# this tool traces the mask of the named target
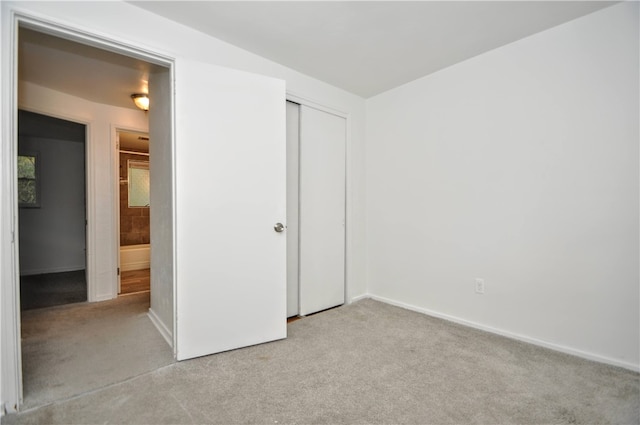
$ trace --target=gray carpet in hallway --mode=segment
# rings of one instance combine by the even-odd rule
[[[39,308],[43,308],[74,303],[83,302],[87,300],[87,294],[86,275],[85,270],[78,270],[76,271],[20,276],[20,291],[21,309],[26,310]]]
[[[109,385],[159,368],[173,362],[172,350],[153,325],[147,315],[149,304],[149,292],[98,303],[80,303],[43,309],[29,310],[22,313],[22,347],[24,398],[25,409],[64,399]]]
[[[374,424],[502,424],[639,423],[640,378],[637,373],[588,361],[468,328],[370,300],[360,302],[295,321],[288,325],[289,339],[173,364],[119,384],[37,409],[6,417],[3,424],[78,423],[145,424],[242,423],[279,424],[287,423]]]

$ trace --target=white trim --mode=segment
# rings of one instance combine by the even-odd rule
[[[113,242],[112,248],[115,253],[114,258],[116,262],[115,267],[116,267],[116,277],[112,289],[115,298],[121,291],[121,273],[123,270],[121,266],[120,247],[120,180],[119,167],[120,147],[118,135],[120,131],[143,133],[148,134],[149,128],[145,130],[135,127],[118,125],[117,123],[111,123],[110,127],[111,137],[110,137],[112,146],[110,150],[111,158],[111,178],[113,202],[112,203],[113,208],[112,215],[113,225],[116,233]],[[120,268],[120,273],[117,272]]]
[[[348,118],[350,114],[334,108],[325,105],[316,101],[310,99],[306,97],[298,95],[288,90],[286,92],[286,100],[295,103],[309,107],[344,118]]]
[[[168,344],[173,348],[174,346],[172,343],[173,339],[173,335],[160,319],[156,313],[150,308],[148,311],[148,316],[154,325],[163,337]],[[175,354],[174,357],[175,359]]]
[[[96,201],[95,190],[94,144],[92,131],[93,127],[93,122],[84,118],[71,114],[61,113],[60,110],[50,110],[46,108],[40,108],[29,105],[18,105],[16,95],[16,108],[22,110],[77,123],[85,126],[84,144],[85,154],[84,162],[85,172],[85,217],[87,221],[85,229],[85,262],[86,274],[87,296],[87,301],[97,301],[96,296],[96,286],[97,282],[96,271],[97,269],[95,261],[96,237],[97,231],[95,225],[95,205]],[[54,269],[43,271],[40,273],[54,273]],[[16,237],[18,240],[18,226],[16,226]]]
[[[177,300],[178,268],[176,250],[177,252],[177,184],[176,177],[177,173],[176,156],[176,114],[175,107],[176,103],[175,94],[176,90],[175,83],[175,59],[170,59],[167,64],[170,74],[169,78],[171,86],[170,91],[171,141],[170,152],[171,150],[171,207],[172,211],[171,215],[172,235],[172,263],[173,261],[172,273],[173,291],[172,295],[173,307],[172,305],[173,319],[171,337],[168,341],[173,351],[174,359],[177,359]]]
[[[50,110],[46,108],[38,107],[33,106],[28,104],[24,105],[20,105],[16,104],[18,109],[30,112],[55,118],[80,124],[87,126],[89,126],[94,123],[84,117],[66,113],[61,113],[59,109],[54,110]],[[86,133],[84,137],[88,137]]]
[[[3,33],[0,39],[2,56],[0,66],[2,66],[2,114],[1,118],[3,135],[0,150],[2,154],[2,193],[0,218],[2,218],[0,233],[2,237],[0,249],[1,257],[0,271],[2,275],[0,280],[2,324],[0,332],[2,339],[0,358],[2,362],[0,369],[2,376],[0,380],[2,400],[1,412],[16,412],[22,402],[22,367],[20,337],[21,333],[20,312],[20,298],[16,283],[19,275],[17,228],[16,224],[18,213],[16,168],[14,159],[17,154],[17,21],[14,10],[9,10],[2,18],[0,29]]]
[[[433,317],[445,320],[483,331],[560,352],[593,361],[623,368],[636,372],[640,372],[640,365],[635,364],[596,354],[530,337],[516,333],[496,328],[424,308],[372,294],[367,294],[367,296],[361,296],[360,299],[367,298],[427,315]]]
[[[108,294],[96,295],[92,301],[90,302],[97,302],[113,300],[114,298],[109,292]]]
[[[366,299],[372,299],[372,296],[368,294],[364,294],[354,297],[348,302],[349,304],[358,302],[359,301]]]
[[[172,66],[174,59],[165,53],[157,52],[156,49],[149,49],[135,46],[127,41],[123,41],[119,40],[112,34],[103,33],[91,28],[82,27],[76,23],[64,22],[31,10],[24,10],[18,5],[12,5],[11,15],[13,20],[19,20],[23,27],[31,29],[58,37],[85,44],[101,49],[110,51],[120,54],[124,54],[158,65],[167,67]]]
[[[352,225],[355,221],[352,216],[354,210],[353,201],[354,197],[352,187],[353,175],[351,162],[352,160],[352,118],[350,113],[344,114],[345,124],[345,155],[344,159],[345,175],[345,180],[344,184],[345,190],[344,196],[345,198],[344,239],[345,248],[344,269],[345,282],[344,295],[345,303],[348,304],[350,289],[352,285],[350,274],[351,270],[349,261],[353,256],[351,255],[354,237],[351,232],[354,227]]]
[[[118,183],[113,186],[113,213],[114,227],[116,234],[114,240],[114,245],[117,246],[115,258],[116,264],[115,294],[121,294],[121,265],[120,242],[121,227],[120,196],[120,152],[119,130],[112,125],[110,130],[111,132],[111,150],[119,153],[112,156],[111,171],[113,181],[114,177]]]

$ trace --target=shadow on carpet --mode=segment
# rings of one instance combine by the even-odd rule
[[[82,302],[87,300],[87,294],[86,275],[85,270],[24,276],[20,276],[20,284],[21,310],[28,310]]]
[[[147,314],[149,307],[149,292],[97,303],[81,303],[26,311],[22,313],[22,349],[24,397],[24,409],[40,406],[105,387],[157,369],[174,362],[171,348],[153,325]]]

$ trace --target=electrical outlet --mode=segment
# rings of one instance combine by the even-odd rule
[[[484,294],[485,290],[485,283],[484,279],[478,278],[476,278],[475,281],[475,292],[478,294]]]

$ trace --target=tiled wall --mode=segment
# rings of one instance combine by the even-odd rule
[[[148,207],[144,207],[128,208],[128,185],[123,183],[120,186],[120,246],[143,244],[148,244],[150,241],[150,220],[149,216],[150,210]],[[149,157],[130,154],[120,153],[120,181],[127,180],[128,176],[127,162],[129,159],[136,160],[147,160]]]

